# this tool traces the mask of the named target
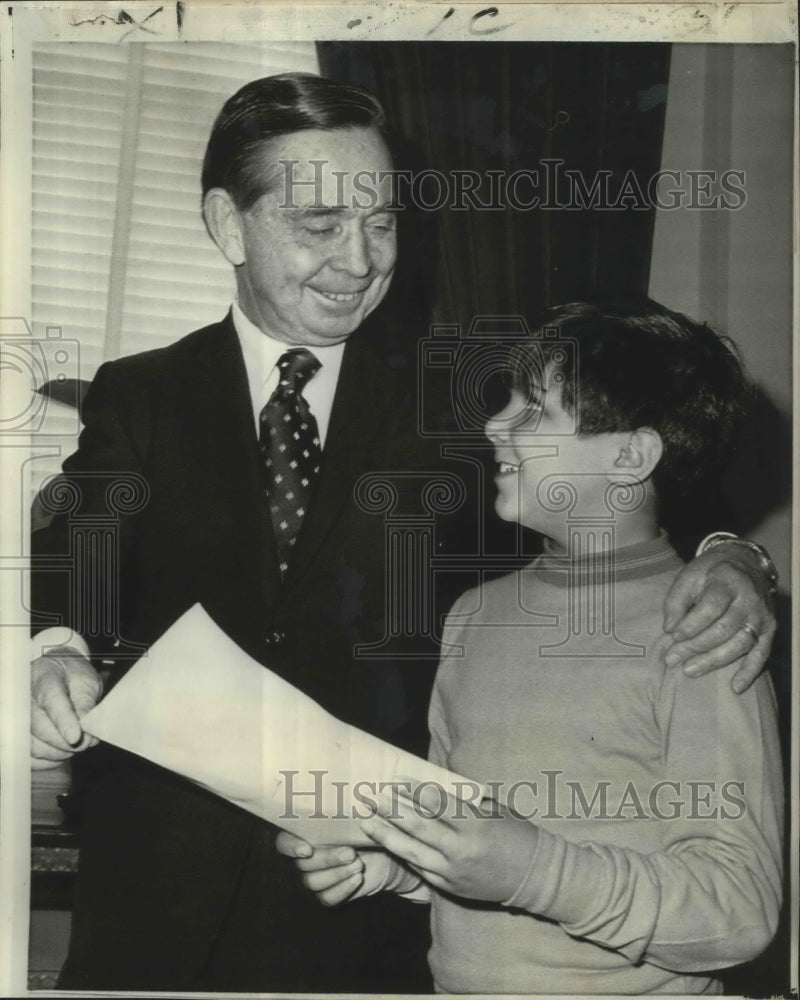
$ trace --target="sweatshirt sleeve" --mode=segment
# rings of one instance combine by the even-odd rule
[[[666,671],[655,709],[663,737],[664,795],[648,821],[662,823],[661,849],[650,853],[594,842],[573,843],[540,827],[537,849],[526,877],[507,904],[558,921],[568,934],[621,952],[632,964],[644,960],[673,971],[696,972],[717,969],[751,960],[765,948],[775,933],[781,901],[781,844],[783,795],[774,692],[766,674],[742,695],[732,694],[729,671],[717,671],[700,678],[686,678],[680,668]]]
[[[448,759],[451,746],[439,685],[442,671],[448,657],[446,651],[455,643],[456,633],[460,631],[449,618],[446,622],[443,637],[443,654],[434,684],[429,707],[428,721],[430,734],[429,760],[445,768],[449,767]],[[420,876],[415,881],[408,879],[402,882],[401,887],[392,889],[397,894],[418,903],[431,903],[431,888]],[[456,610],[454,606],[450,614]]]
[[[450,757],[452,742],[448,727],[442,692],[443,685],[447,683],[453,671],[457,673],[463,661],[463,627],[461,619],[462,610],[471,591],[466,593],[456,601],[446,617],[442,636],[441,655],[432,690],[428,713],[428,726],[430,735],[429,760],[444,768],[451,769]]]
[[[445,768],[449,767],[448,761],[450,746],[450,740],[445,717],[442,706],[441,696],[438,687],[434,684],[429,709],[429,723],[430,737],[429,760]]]

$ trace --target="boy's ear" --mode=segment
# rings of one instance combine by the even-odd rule
[[[240,214],[230,194],[222,188],[215,188],[208,191],[203,200],[203,215],[209,234],[228,262],[235,267],[245,262],[244,242],[241,229]]]
[[[647,427],[642,427],[630,433],[621,446],[614,464],[615,471],[624,471],[642,481],[650,477],[661,458],[663,453],[663,444],[660,434],[654,429]]]

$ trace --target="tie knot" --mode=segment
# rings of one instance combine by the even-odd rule
[[[281,356],[278,362],[280,388],[301,391],[306,382],[315,375],[322,365],[312,352],[304,348],[288,351]]]

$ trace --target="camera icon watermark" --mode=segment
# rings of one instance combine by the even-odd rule
[[[518,315],[496,316],[476,316],[465,332],[459,324],[436,324],[431,327],[430,336],[420,342],[418,358],[418,428],[421,436],[450,442],[486,444],[485,424],[502,409],[507,400],[507,388],[512,383],[522,387],[530,404],[537,391],[558,389],[572,400],[577,400],[578,343],[555,327],[544,326],[532,332],[523,316]],[[531,404],[525,414],[527,428],[534,431],[542,411]],[[572,426],[559,432],[567,437],[577,433],[577,405],[572,408],[575,416]]]
[[[73,436],[80,431],[80,414],[76,406],[60,407],[59,421],[51,426],[46,420],[51,402],[61,399],[78,398],[80,367],[80,345],[78,340],[64,337],[61,326],[47,326],[44,337],[34,337],[29,323],[23,317],[0,317],[0,376],[3,388],[0,398],[0,437],[11,438],[29,437],[44,431],[50,436]]]

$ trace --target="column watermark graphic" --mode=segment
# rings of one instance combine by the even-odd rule
[[[145,478],[134,472],[116,471],[51,475],[43,481],[34,499],[31,494],[32,467],[38,459],[64,458],[65,443],[71,451],[81,427],[81,353],[79,340],[64,337],[60,326],[47,326],[44,338],[35,338],[27,321],[19,317],[0,319],[0,367],[4,385],[0,433],[4,477],[18,503],[18,532],[3,531],[0,571],[17,576],[18,615],[15,621],[2,621],[3,626],[40,629],[65,625],[78,629],[85,639],[111,646],[120,658],[138,658],[146,651],[142,645],[126,642],[120,631],[121,519],[136,514],[148,504],[150,490]],[[34,568],[68,596],[66,620],[42,610],[28,618],[27,579]],[[54,518],[64,519],[67,526],[65,551],[40,555],[32,548],[26,527],[32,500],[39,527],[45,527]]]
[[[68,526],[68,548],[64,554],[41,556],[33,553],[32,562],[37,571],[56,572],[64,575],[69,598],[69,624],[78,623],[84,639],[113,645],[115,658],[137,658],[145,652],[145,646],[126,642],[120,633],[121,551],[121,517],[142,511],[149,500],[149,485],[140,474],[114,472],[52,477],[38,494],[43,508],[49,515],[66,518]]]
[[[386,630],[383,637],[375,643],[357,645],[354,650],[355,657],[403,657],[392,646],[393,640],[402,637],[417,637],[438,638],[436,631],[433,583],[436,519],[438,515],[451,513],[460,507],[465,497],[464,483],[456,476],[442,473],[432,474],[399,472],[394,474],[372,473],[361,477],[355,488],[355,500],[364,512],[384,516],[386,603],[385,614]],[[407,498],[405,505],[400,503],[401,491]],[[408,492],[415,494],[408,504]],[[416,658],[417,654],[408,654],[408,658]]]
[[[618,514],[629,514],[645,502],[645,490],[642,484],[631,477],[629,482],[606,483],[605,478],[592,473],[576,474],[566,477],[561,474],[546,476],[537,483],[537,499],[546,510],[565,515],[568,535],[565,559],[568,577],[568,603],[566,636],[556,643],[539,645],[539,656],[554,657],[586,656],[585,641],[587,636],[593,638],[591,657],[614,657],[645,656],[646,648],[640,644],[625,641],[616,635],[615,584],[616,519]],[[603,488],[603,497],[607,513],[599,514],[593,509],[585,513],[581,506],[582,488],[591,479],[599,479]]]

